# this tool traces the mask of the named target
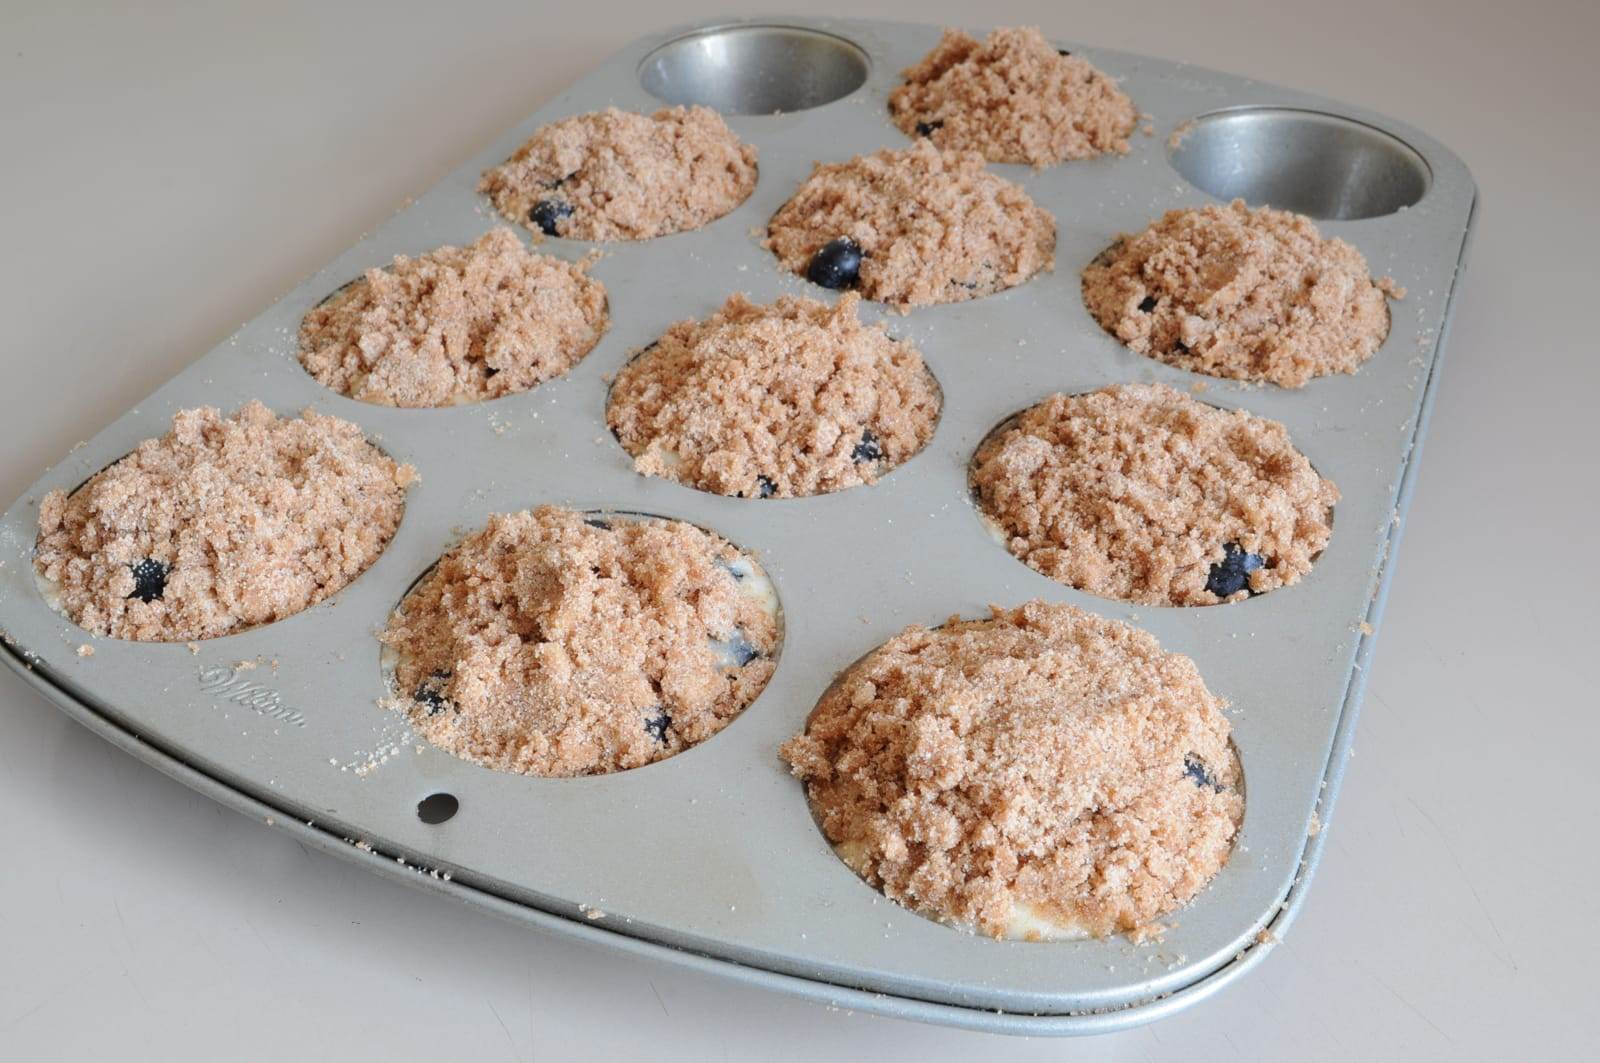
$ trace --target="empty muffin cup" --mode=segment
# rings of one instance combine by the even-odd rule
[[[740,25],[707,29],[672,40],[652,51],[639,66],[639,80],[645,91],[670,104],[703,105],[728,114],[757,115],[799,111],[818,107],[850,95],[867,80],[868,58],[860,48],[842,37],[816,30],[780,25]]]
[[[1420,202],[1431,184],[1431,171],[1422,157],[1400,139],[1373,126],[1331,114],[1287,108],[1243,107],[1202,115],[1180,124],[1168,142],[1170,164],[1192,185],[1222,200],[1240,198],[1253,206],[1266,205],[1325,220],[1349,220],[1384,216]]]

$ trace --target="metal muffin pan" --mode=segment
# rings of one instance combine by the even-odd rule
[[[944,413],[930,446],[875,485],[797,501],[726,499],[637,474],[604,423],[607,382],[629,355],[678,319],[711,313],[731,294],[834,296],[780,270],[758,241],[767,221],[818,161],[907,144],[885,111],[897,75],[936,43],[937,27],[848,20],[799,19],[674,30],[639,40],[530,116],[46,473],[0,520],[0,623],[10,665],[82,723],[191,786],[327,850],[528,924],[861,1010],[987,1030],[1063,1034],[1127,1027],[1196,1002],[1258,962],[1295,915],[1318,857],[1359,705],[1365,666],[1393,561],[1476,193],[1456,156],[1415,128],[1346,105],[1198,68],[1062,42],[1120,80],[1154,127],[1134,137],[1132,154],[1036,170],[998,166],[1058,219],[1057,269],[1000,295],[883,318],[921,350],[944,390]],[[1228,699],[1249,798],[1233,859],[1160,941],[997,942],[944,927],[883,899],[834,856],[777,753],[839,671],[900,629],[1041,597],[1136,623],[1197,662],[1211,689]],[[709,527],[757,556],[775,583],[787,628],[777,671],[764,693],[719,736],[664,762],[609,776],[551,780],[494,773],[424,745],[376,702],[387,693],[375,632],[415,579],[488,515],[543,503],[659,514]],[[604,249],[594,273],[609,289],[612,329],[567,377],[493,402],[430,411],[359,404],[320,387],[295,361],[298,321],[312,305],[365,269],[444,244],[466,244],[499,221],[475,183],[545,122],[608,105],[648,111],[660,105],[642,81],[678,101],[704,95],[734,112],[773,105],[773,83],[804,82],[800,102],[843,97],[798,113],[729,115],[730,126],[761,152],[758,187],[734,213],[698,231]],[[392,544],[366,573],[325,603],[284,621],[189,647],[92,638],[46,604],[31,568],[38,502],[48,489],[72,488],[197,403],[232,409],[253,397],[286,414],[308,406],[352,420],[421,475]],[[1035,573],[996,544],[969,500],[966,471],[975,446],[995,424],[1052,392],[1147,380],[1206,387],[1200,399],[1285,421],[1297,446],[1343,490],[1331,545],[1302,583],[1239,604],[1193,609],[1139,607],[1082,594]],[[1297,391],[1229,384],[1174,369],[1128,351],[1094,324],[1080,300],[1078,270],[1120,232],[1136,231],[1167,209],[1214,201],[1178,171],[1224,194],[1261,192],[1332,219],[1318,222],[1408,288],[1384,347],[1354,376],[1320,379]],[[435,826],[418,818],[419,800],[451,793],[460,811]],[[542,250],[578,259],[591,245],[551,239]],[[1410,197],[1408,209],[1353,219]]]

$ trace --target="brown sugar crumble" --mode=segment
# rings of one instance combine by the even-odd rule
[[[907,150],[878,152],[839,163],[818,164],[796,193],[770,220],[765,242],[784,268],[806,277],[816,255],[832,242],[850,240],[860,252],[859,275],[850,282],[864,297],[900,308],[974,299],[1021,284],[1039,271],[1054,268],[1055,220],[1019,186],[987,171],[983,157],[975,152],[942,152],[924,138]]]
[[[927,137],[939,148],[978,151],[991,162],[1026,163],[1039,167],[1111,153],[1126,154],[1138,119],[1137,108],[1113,80],[1084,59],[1058,50],[1034,27],[996,29],[982,42],[959,30],[946,30],[936,47],[916,65],[903,72],[904,82],[889,95],[889,110],[895,125],[908,136]]]
[[[1041,938],[1142,931],[1196,895],[1226,862],[1243,815],[1242,779],[1222,701],[1209,692],[1190,658],[1163,650],[1149,633],[1066,606],[1036,601],[975,621],[952,619],[939,629],[908,628],[852,667],[824,694],[802,733],[779,751],[803,783],[822,830],[851,868],[895,901],[937,919],[997,937]]]
[[[397,529],[414,469],[397,463],[367,441],[357,424],[306,410],[299,418],[280,418],[257,401],[227,418],[210,406],[180,411],[166,436],[149,440],[73,492],[53,491],[41,503],[35,565],[59,606],[75,623],[97,634],[131,640],[180,642],[210,638],[292,616],[343,588],[375,561]]]
[[[1301,215],[1269,208],[1251,209],[1238,199],[1230,204],[1172,211],[1137,235],[1122,235],[1082,271],[1082,290],[1086,307],[1101,326],[1135,351],[1179,367],[1213,376],[1299,387],[1318,376],[1354,372],[1387,338],[1391,322],[1386,297],[1400,299],[1406,293],[1389,278],[1372,279],[1365,258],[1344,240],[1322,238],[1313,221]]]
[[[679,321],[617,375],[608,406],[607,422],[642,474],[667,477],[700,489],[724,495],[785,498],[820,494],[871,482],[916,454],[931,439],[941,408],[940,390],[916,349],[893,339],[881,325],[863,325],[858,318],[859,296],[846,292],[835,307],[810,299],[784,297],[765,307],[736,294],[709,319]]]
[[[715,111],[698,106],[662,109],[649,116],[610,108],[561,120],[543,127],[507,161],[483,174],[479,187],[503,215],[537,233],[590,241],[640,240],[698,228],[727,214],[749,197],[757,180],[756,150],[740,141]]]
[[[780,633],[770,585],[751,561],[723,539],[684,522],[591,515],[548,506],[509,515],[497,515],[448,553],[403,601],[380,637],[394,659],[395,707],[405,712],[420,735],[441,750],[496,770],[546,776],[576,776],[630,769],[672,756],[716,734],[756,698],[772,674]]]
[[[1094,594],[1143,604],[1197,606],[1238,600],[1299,581],[1328,542],[1337,491],[1293,445],[1283,425],[1239,410],[1227,411],[1201,403],[1165,385],[1116,385],[1082,395],[1057,394],[1030,408],[979,447],[970,474],[979,505],[1015,556],[1050,578]]]
[[[359,401],[402,407],[436,407],[481,401],[524,391],[568,371],[592,349],[608,326],[606,290],[586,273],[589,262],[575,264],[529,251],[511,229],[502,227],[490,231],[467,248],[445,246],[415,258],[397,256],[389,269],[373,269],[307,313],[300,331],[300,361],[321,384]]]

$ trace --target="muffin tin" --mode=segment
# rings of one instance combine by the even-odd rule
[[[834,297],[783,272],[758,242],[766,221],[819,161],[906,144],[884,106],[899,73],[936,43],[937,27],[800,18],[783,24],[721,23],[642,38],[501,137],[45,474],[0,520],[0,621],[8,663],[79,722],[200,791],[366,866],[534,926],[855,1009],[1010,1033],[1076,1033],[1130,1026],[1196,1002],[1258,963],[1287,928],[1305,895],[1348,750],[1474,207],[1475,186],[1461,161],[1421,131],[1347,105],[1202,69],[1061,42],[1119,79],[1151,123],[1129,154],[1034,171],[998,166],[1058,219],[1057,269],[1003,294],[884,317],[892,333],[918,345],[946,395],[941,424],[927,449],[874,485],[796,501],[727,499],[638,475],[604,425],[607,382],[633,351],[680,318],[710,314],[735,289],[764,302],[784,293]],[[932,624],[1039,597],[1132,621],[1196,660],[1211,689],[1228,699],[1248,789],[1244,825],[1231,861],[1160,941],[1002,942],[960,933],[884,900],[833,855],[776,753],[840,670],[910,623]],[[669,760],[617,775],[552,780],[494,773],[422,744],[376,702],[387,693],[375,632],[410,586],[463,533],[500,512],[543,503],[659,514],[706,526],[758,556],[777,588],[787,629],[776,674],[761,696],[720,735]],[[663,101],[715,103],[760,154],[760,181],[748,202],[707,228],[636,244],[609,244],[594,272],[609,288],[612,329],[567,377],[488,403],[417,411],[365,405],[324,390],[295,361],[298,322],[307,309],[364,269],[444,244],[466,244],[498,221],[475,183],[546,121],[608,105],[650,111]],[[421,474],[395,539],[368,572],[320,606],[278,623],[188,647],[93,638],[49,608],[30,563],[39,501],[52,488],[72,488],[197,403],[232,409],[254,397],[285,414],[310,405],[353,421]],[[967,495],[969,456],[993,425],[1052,392],[1155,379],[1287,423],[1296,445],[1343,490],[1330,547],[1302,583],[1246,602],[1201,609],[1139,607],[1082,594],[1030,571],[993,540]],[[1078,269],[1105,246],[1171,208],[1212,202],[1211,192],[1307,211],[1408,288],[1385,346],[1354,376],[1320,379],[1297,391],[1235,385],[1174,369],[1128,351],[1094,324],[1080,301]],[[542,250],[576,260],[589,245],[553,239]]]

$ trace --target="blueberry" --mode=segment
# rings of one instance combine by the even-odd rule
[[[1061,56],[1070,56],[1071,52],[1066,49],[1057,49],[1057,54]]]
[[[858,281],[862,258],[862,249],[850,237],[841,237],[827,243],[814,254],[808,266],[806,276],[809,281],[825,288],[837,290],[853,287]]]
[[[775,482],[769,478],[763,475],[757,475],[757,482],[760,499],[771,498],[776,494],[777,486]]]
[[[1260,555],[1248,552],[1235,543],[1226,543],[1224,549],[1225,555],[1223,560],[1212,565],[1209,572],[1206,589],[1219,598],[1225,598],[1249,588],[1249,575],[1263,566],[1264,560]]]
[[[1186,343],[1180,339],[1174,341],[1173,349],[1173,353],[1182,354],[1190,353],[1190,349]]]
[[[858,463],[879,461],[885,456],[879,440],[870,429],[864,429],[860,442],[855,447],[851,456],[853,461]]]
[[[1138,305],[1139,312],[1150,313],[1157,307],[1157,301],[1154,296],[1147,295]]]
[[[712,637],[711,641],[713,646],[724,658],[740,668],[762,656],[761,650],[748,641],[743,629],[736,629],[733,635],[726,641]]]
[[[586,517],[583,522],[589,526],[604,530],[609,530],[613,527],[610,522],[604,519],[595,517]]]
[[[943,120],[935,120],[931,122],[917,122],[915,129],[917,135],[921,137],[928,137],[935,131],[943,127],[944,123]]]
[[[419,683],[412,696],[412,700],[425,707],[426,716],[433,716],[444,710],[449,704],[443,693],[443,685],[451,676],[450,671],[436,670]]]
[[[654,711],[656,713],[645,720],[643,726],[647,733],[657,742],[661,744],[667,744],[667,732],[672,724],[672,718],[663,707],[657,706]]]
[[[529,219],[537,225],[544,234],[558,237],[557,223],[573,214],[574,208],[563,200],[546,199],[538,201],[529,212]]]
[[[1202,787],[1210,787],[1217,792],[1221,792],[1226,788],[1217,782],[1197,756],[1190,754],[1185,757],[1185,775],[1194,781],[1195,785]]]
[[[137,598],[146,603],[162,599],[169,570],[168,566],[157,560],[146,557],[130,566],[136,584],[134,590],[126,597],[130,599]]]

